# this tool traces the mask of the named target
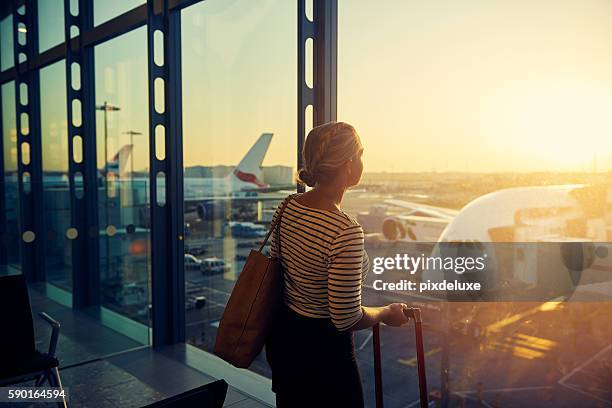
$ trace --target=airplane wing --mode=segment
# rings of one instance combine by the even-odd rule
[[[246,195],[234,196],[213,196],[191,197],[185,199],[184,202],[186,204],[199,204],[205,202],[217,202],[224,201],[247,202],[274,201],[278,202],[282,200],[287,197],[287,195],[294,193],[296,191],[288,191],[287,194],[263,194],[250,196]]]
[[[441,207],[434,206],[418,203],[410,202],[402,200],[394,199],[387,199],[383,202],[389,205],[398,207],[402,208],[427,215],[433,217],[440,218],[446,220],[451,220],[459,214],[459,211],[457,210]]]
[[[288,185],[272,186],[264,187],[260,188],[246,189],[240,190],[244,192],[267,193],[277,193],[277,192],[293,190],[294,193],[296,190],[296,184],[286,184]]]

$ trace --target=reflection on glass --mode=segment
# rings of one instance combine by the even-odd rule
[[[4,179],[5,197],[2,197],[5,207],[6,227],[5,225],[6,236],[2,237],[1,245],[6,248],[8,259],[8,265],[14,268],[21,269],[20,246],[20,242],[21,236],[19,222],[19,210],[17,144],[16,118],[15,105],[15,84],[11,81],[1,86],[2,104],[2,138],[4,158]]]
[[[476,1],[469,6],[452,2],[387,1],[383,10],[376,1],[339,1],[338,20],[338,118],[356,126],[365,147],[362,190],[345,195],[344,209],[358,219],[366,233],[365,245],[370,258],[440,254],[439,240],[465,243],[470,253],[481,254],[493,248],[488,242],[522,243],[502,253],[498,245],[488,258],[495,258],[496,268],[487,269],[486,280],[523,299],[540,283],[567,271],[561,261],[546,269],[543,242],[608,242],[612,237],[612,191],[609,187],[612,173],[612,82],[610,44],[612,29],[606,16],[612,15],[612,4],[598,1],[559,4],[547,1],[525,3]],[[428,386],[437,395],[450,386],[449,406],[480,406],[547,405],[598,406],[597,398],[609,399],[609,386],[603,384],[604,368],[585,364],[576,373],[570,371],[610,344],[612,335],[605,320],[612,312],[609,302],[561,303],[552,298],[539,302],[448,303],[404,291],[374,291],[374,279],[395,282],[402,278],[425,282],[441,275],[432,271],[419,271],[412,277],[404,271],[394,270],[366,278],[363,299],[365,306],[401,301],[424,308]],[[395,384],[385,384],[385,404],[417,400],[416,363],[411,323],[405,328],[382,327],[384,378],[397,378]],[[372,378],[371,347],[366,333],[356,333],[357,355],[364,378]],[[592,291],[608,284],[612,257],[599,257],[589,275]],[[589,392],[590,403],[582,393],[567,389],[561,398],[556,390],[566,373],[567,382]],[[365,382],[365,394],[373,405],[373,384]],[[374,14],[385,24],[371,25]],[[581,375],[594,379],[582,382]]]
[[[214,0],[192,6],[182,12],[183,98],[185,226],[186,334],[188,342],[206,350],[211,350],[216,334],[216,326],[238,275],[250,250],[258,245],[267,230],[274,210],[286,193],[278,190],[294,190],[294,168],[296,161],[296,33],[296,3],[279,0],[257,2],[243,1],[229,2]],[[267,364],[260,360],[252,367],[256,371],[269,376]]]
[[[65,41],[64,34],[64,0],[38,0],[38,12],[39,46],[39,52],[41,53],[54,46]]]
[[[134,8],[146,3],[146,0],[125,0],[117,1],[97,0],[93,0],[94,8],[94,25],[96,26],[101,24]]]
[[[13,18],[11,14],[0,21],[0,72],[10,68],[14,66],[13,32]]]
[[[68,171],[68,148],[66,98],[65,83],[65,62],[61,61],[50,66],[41,69],[40,74],[41,97],[41,131],[43,178],[43,196],[44,216],[46,232],[45,253],[45,268],[47,280],[67,290],[72,291],[72,274],[71,270],[72,260],[72,246],[68,231],[71,226],[70,211],[70,197]]]
[[[145,325],[149,325],[149,277],[150,271],[148,201],[149,197],[148,172],[149,149],[148,136],[148,109],[146,42],[146,26],[100,45],[95,48],[97,166],[99,183],[98,196],[100,232],[100,274],[102,301],[103,305]]]

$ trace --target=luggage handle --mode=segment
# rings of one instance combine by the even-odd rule
[[[408,318],[414,320],[415,326],[415,335],[417,354],[418,377],[419,383],[420,404],[421,408],[428,408],[428,401],[425,364],[423,343],[421,310],[418,308],[406,308],[403,312]],[[376,408],[383,408],[382,377],[381,352],[380,349],[380,326],[378,322],[372,327],[373,333],[373,347],[374,359],[375,381]]]

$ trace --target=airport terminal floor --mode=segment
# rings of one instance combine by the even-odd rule
[[[309,222],[324,237],[285,242],[295,254],[320,253],[310,269],[297,272],[292,292],[328,319],[343,302],[328,302],[329,287],[340,293],[359,279],[361,306],[386,308],[393,303],[404,303],[409,322],[400,327],[382,323],[353,332],[354,360],[360,371],[365,407],[522,407],[612,407],[612,24],[612,2],[505,1],[327,0],[0,0],[0,407],[276,407],[271,369],[263,349],[246,368],[237,368],[214,353],[234,289],[249,270],[254,250],[270,256],[269,232],[278,206],[288,195],[334,187],[333,210],[311,207]],[[325,216],[358,225],[361,277],[329,277],[334,253],[321,242],[341,240],[324,227]],[[319,140],[315,149],[305,149],[306,140]],[[318,179],[307,187],[304,173]]]

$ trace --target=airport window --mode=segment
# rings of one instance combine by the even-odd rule
[[[609,241],[604,212],[606,195],[593,188],[533,188],[540,186],[580,183],[594,184],[609,183],[612,166],[612,121],[612,56],[610,50],[612,4],[598,1],[563,3],[543,1],[526,3],[477,1],[472,3],[399,1],[386,2],[383,10],[378,2],[340,0],[338,6],[338,119],[355,125],[365,146],[362,187],[367,193],[346,194],[344,208],[358,218],[366,233],[366,249],[370,258],[399,253],[430,255],[436,241],[485,243],[472,247],[463,245],[452,250],[494,254],[500,265],[489,270],[488,281],[524,294],[544,279],[553,279],[543,271],[531,272],[523,265],[533,265],[545,243],[576,240]],[[577,344],[591,344],[598,351],[607,345],[603,337],[583,330],[577,320],[565,318],[580,313],[596,313],[600,305],[515,302],[469,303],[421,301],[428,319],[435,322],[426,335],[430,342],[426,360],[431,369],[428,378],[429,391],[451,389],[449,406],[457,406],[477,398],[502,406],[523,386],[556,386],[556,374],[572,366],[560,356],[578,348]],[[415,374],[414,348],[405,341],[411,333],[382,327],[384,381]],[[418,387],[402,381],[402,386],[385,385],[385,403],[416,400]],[[370,349],[357,350],[365,378],[371,378]],[[365,282],[364,300],[374,302],[371,275]],[[512,242],[532,242],[513,252]],[[394,301],[418,302],[414,297],[399,296]],[[356,345],[367,343],[361,333],[356,333]],[[507,389],[507,393],[479,392],[484,389]],[[433,279],[433,275],[423,274],[419,279]],[[441,305],[440,314],[429,311]],[[534,373],[548,373],[549,379]]]
[[[1,86],[2,106],[2,137],[4,160],[4,189],[5,211],[6,223],[5,230],[6,234],[2,244],[6,249],[8,260],[9,272],[21,269],[20,244],[21,235],[20,230],[18,180],[17,136],[16,125],[15,102],[15,83],[12,81]]]
[[[98,200],[100,233],[99,258],[102,305],[128,318],[149,326],[150,280],[150,226],[148,214],[149,178],[148,100],[147,81],[147,58],[146,26],[95,47],[95,73],[97,162],[99,187]]]
[[[39,52],[41,53],[52,47],[64,42],[65,38],[64,33],[64,2],[61,0],[38,0],[38,12]]]
[[[183,132],[185,243],[186,341],[209,352],[214,344],[217,325],[238,275],[250,250],[256,248],[266,232],[275,209],[281,199],[295,189],[296,142],[297,52],[296,2],[269,0],[255,3],[247,0],[232,2],[213,0],[192,6],[182,11]],[[259,358],[251,369],[269,376],[267,363]]]
[[[93,0],[94,10],[94,25],[96,26],[101,24],[133,9],[134,8],[146,3],[146,0],[125,0],[117,1],[97,0]]]
[[[221,317],[250,251],[260,247],[279,201],[295,191],[302,115],[306,132],[327,119],[352,123],[363,141],[363,175],[360,185],[346,191],[340,207],[361,224],[371,269],[362,277],[361,304],[368,307],[400,302],[422,309],[429,400],[440,406],[598,406],[612,401],[607,363],[611,352],[610,255],[605,246],[612,238],[612,3],[600,0],[510,2],[486,1],[342,0],[5,0],[0,7],[0,205],[4,210],[0,228],[0,276],[23,274],[27,281],[38,345],[47,346],[48,331],[37,312],[49,312],[62,323],[56,357],[73,406],[99,401],[140,407],[211,377],[225,379],[247,406],[252,402],[244,393],[273,406],[269,365],[261,354],[246,372],[222,363],[212,353]],[[401,327],[379,324],[380,338],[369,328],[352,332],[367,407],[375,407],[373,345],[381,341],[385,406],[419,406],[414,321]],[[154,372],[160,357],[173,359],[166,372]],[[148,16],[149,5],[166,6],[167,14]],[[65,34],[84,37],[64,51]],[[480,275],[467,267],[489,256]],[[15,50],[14,44],[31,45],[33,32],[39,49]],[[65,6],[76,24],[66,27]],[[448,256],[451,269],[435,264]],[[430,289],[445,283],[462,289]],[[468,293],[467,286],[477,284],[485,289]],[[405,282],[415,283],[420,292],[405,288]],[[167,383],[164,376],[187,379]],[[143,377],[160,376],[154,384]]]
[[[40,87],[46,91],[41,93],[41,134],[43,173],[43,200],[46,235],[45,250],[45,269],[47,281],[72,292],[72,274],[71,265],[72,245],[70,236],[74,236],[74,232],[69,231],[71,223],[68,169],[68,151],[65,62],[61,61],[40,70]]]
[[[0,71],[6,70],[14,66],[13,37],[13,19],[12,14],[10,14],[0,21]]]

